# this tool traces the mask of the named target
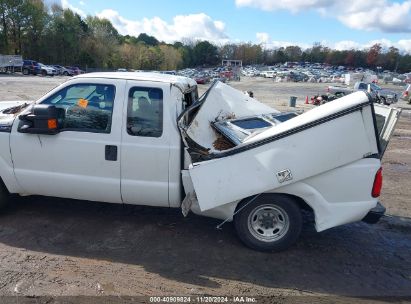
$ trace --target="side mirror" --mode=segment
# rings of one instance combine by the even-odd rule
[[[59,133],[64,117],[64,109],[57,108],[53,105],[34,105],[30,113],[19,116],[20,122],[18,128],[18,132],[22,133],[35,134],[41,134],[54,135]]]

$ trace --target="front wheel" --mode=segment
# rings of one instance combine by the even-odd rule
[[[302,226],[302,217],[300,208],[297,202],[289,196],[278,194],[263,194],[247,205],[250,199],[242,202],[237,208],[241,211],[235,215],[234,222],[238,236],[245,245],[253,249],[261,251],[281,251],[286,249],[296,242],[301,232]]]

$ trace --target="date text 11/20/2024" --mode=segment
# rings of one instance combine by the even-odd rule
[[[228,297],[220,296],[198,296],[194,297],[186,296],[168,296],[164,297],[150,297],[150,303],[257,303],[257,299],[253,297],[239,296]]]

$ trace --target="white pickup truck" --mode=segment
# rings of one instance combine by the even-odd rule
[[[9,200],[9,194],[38,195],[114,203],[181,208],[185,215],[189,212],[234,222],[239,237],[247,246],[259,250],[283,250],[297,240],[302,227],[301,209],[313,210],[317,231],[356,221],[376,222],[386,210],[378,202],[382,182],[381,159],[401,111],[373,103],[365,92],[358,92],[299,115],[292,113],[281,113],[220,82],[215,82],[205,94],[198,98],[196,82],[188,78],[162,74],[140,73],[91,73],[72,78],[33,103],[11,102],[0,102],[0,203],[3,207]]]

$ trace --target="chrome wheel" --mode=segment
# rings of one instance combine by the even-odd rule
[[[275,205],[271,205],[267,204],[267,205],[258,206],[258,207],[251,211],[248,217],[248,229],[250,232],[257,240],[265,242],[272,242],[280,239],[288,232],[290,224],[289,218],[286,212],[280,207]]]

